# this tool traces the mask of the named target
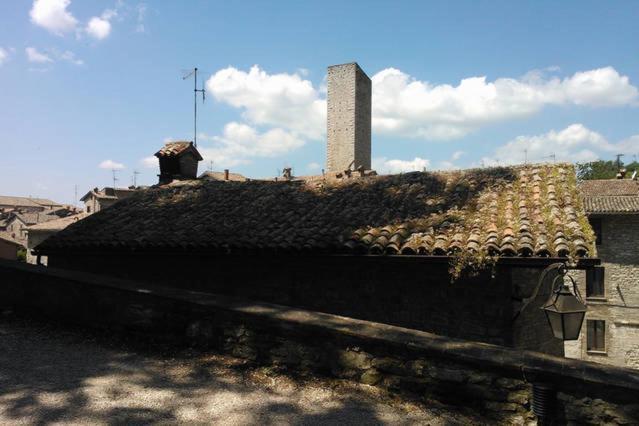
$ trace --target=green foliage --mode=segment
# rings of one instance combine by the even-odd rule
[[[614,179],[618,173],[619,169],[617,162],[611,160],[609,161],[600,160],[592,162],[580,163],[576,164],[577,174],[578,180],[609,179]],[[622,161],[620,166],[626,168],[627,172],[626,178],[630,178],[634,170],[639,170],[639,163],[635,161],[626,165],[624,165]]]
[[[26,262],[26,256],[27,254],[26,249],[22,248],[18,250],[17,255],[17,260],[21,262]]]

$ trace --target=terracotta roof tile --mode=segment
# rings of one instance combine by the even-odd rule
[[[584,205],[587,213],[596,214],[618,214],[639,213],[639,182],[634,180],[626,179],[608,179],[604,180],[594,180],[584,181],[579,184],[580,189],[584,197]]]
[[[43,252],[72,247],[88,250],[109,247],[116,249],[172,248],[220,250],[224,252],[266,250],[422,255],[449,255],[462,250],[505,256],[595,256],[592,230],[588,224],[577,192],[574,170],[571,165],[545,165],[532,167],[500,168],[435,173],[417,172],[400,175],[376,176],[339,180],[221,182],[213,180],[196,181],[142,191],[65,229],[47,240],[39,247]]]

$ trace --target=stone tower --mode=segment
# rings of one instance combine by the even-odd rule
[[[357,63],[328,66],[327,126],[327,167],[328,171],[340,172],[350,168],[355,169],[361,166],[366,170],[371,170],[371,81]]]

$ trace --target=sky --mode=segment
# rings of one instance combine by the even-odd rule
[[[93,187],[111,186],[114,171],[119,186],[140,185],[156,184],[158,169],[153,154],[168,140],[193,140],[193,79],[181,78],[193,67],[200,68],[198,88],[206,88],[206,101],[198,100],[198,147],[204,158],[199,171],[228,169],[252,177],[274,176],[290,166],[296,175],[318,174],[325,165],[326,113],[326,66],[356,61],[371,78],[373,90],[372,166],[381,173],[493,166],[527,162],[611,160],[619,153],[630,163],[639,151],[639,1],[552,1],[373,1],[362,2],[331,1],[256,1],[14,0],[0,2],[0,194],[44,197],[71,204]]]

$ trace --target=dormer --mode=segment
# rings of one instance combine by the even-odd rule
[[[197,175],[198,162],[204,160],[192,142],[186,141],[177,141],[168,143],[154,155],[159,159],[160,172],[159,179],[159,184],[167,184],[174,180],[182,180],[195,179]]]

